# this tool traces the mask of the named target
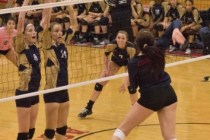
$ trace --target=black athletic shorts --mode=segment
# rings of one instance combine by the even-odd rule
[[[69,99],[68,90],[61,90],[63,91],[58,91],[50,93],[45,94],[43,95],[44,97],[44,102],[47,103],[63,103],[69,101]]]
[[[36,104],[39,103],[39,96],[37,95],[38,96],[34,96],[21,99],[17,99],[16,102],[16,107],[24,107],[28,108],[31,107],[31,106]],[[17,89],[16,90],[16,94],[15,92],[16,96],[21,95],[28,93],[30,94],[30,92],[35,92],[33,91],[21,91]]]
[[[6,50],[0,50],[0,54],[5,55],[8,53],[10,49]]]
[[[171,85],[160,85],[162,86],[157,86],[146,89],[140,89],[141,96],[138,100],[137,102],[141,105],[154,111],[158,111],[159,110],[176,102],[177,102],[177,97],[174,90]]]

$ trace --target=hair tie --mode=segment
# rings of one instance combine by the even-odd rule
[[[143,49],[144,49],[149,45],[145,44],[143,45]]]

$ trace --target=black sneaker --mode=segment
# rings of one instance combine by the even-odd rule
[[[79,40],[79,43],[83,44],[81,43],[87,43],[87,39],[85,38],[81,38],[83,39]]]
[[[97,39],[94,39],[92,43],[94,44],[92,45],[99,45],[100,43],[101,42]]]
[[[81,118],[85,118],[87,116],[92,114],[93,113],[92,110],[87,109],[85,108],[82,112],[78,114],[78,117]]]

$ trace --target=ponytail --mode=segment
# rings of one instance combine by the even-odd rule
[[[151,71],[158,75],[159,75],[159,73],[163,71],[165,67],[165,59],[164,52],[159,49],[158,47],[154,46],[154,38],[151,32],[150,32],[146,30],[142,30],[138,32],[135,42],[137,49],[143,54],[151,61],[152,65],[152,70],[149,71]]]

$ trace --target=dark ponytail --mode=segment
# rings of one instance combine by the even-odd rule
[[[159,76],[160,72],[164,71],[165,65],[165,59],[163,51],[161,51],[157,46],[156,48],[154,38],[151,32],[147,30],[140,30],[137,35],[135,42],[138,51],[136,52],[139,53],[141,52],[143,54],[151,61],[152,65],[152,69],[148,71],[154,72],[154,74],[158,74],[155,76]]]

